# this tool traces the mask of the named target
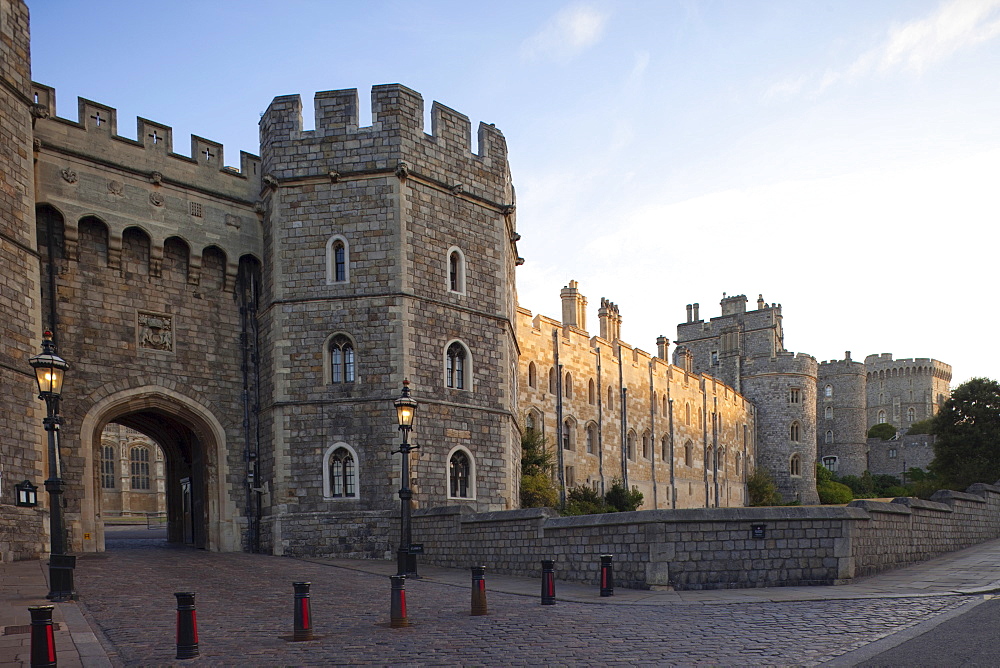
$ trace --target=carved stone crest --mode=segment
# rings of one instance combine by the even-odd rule
[[[404,161],[399,161],[395,169],[395,174],[398,178],[403,179],[407,178],[409,174],[410,169],[408,164]]]
[[[152,171],[149,177],[150,182],[155,185],[161,185],[163,177],[161,173],[157,171]]]
[[[227,226],[235,227],[235,228],[239,229],[241,225],[241,220],[238,216],[231,214],[226,214],[225,218],[225,222]]]
[[[173,352],[172,324],[172,317],[168,315],[138,312],[138,347],[144,349]]]
[[[465,189],[463,184],[458,183],[451,187],[451,193],[455,196],[462,195]]]
[[[64,180],[69,183],[76,183],[78,180],[78,176],[76,172],[72,169],[67,167],[61,170],[61,175]]]
[[[37,153],[41,150],[42,146],[42,144],[41,139],[37,137],[33,139],[33,151]]]
[[[112,194],[120,196],[124,194],[124,186],[123,182],[115,180],[109,180],[107,184],[108,192]]]
[[[266,208],[263,201],[257,201],[254,205],[254,210],[257,215],[262,215],[266,212]]]
[[[164,198],[162,194],[158,192],[152,192],[149,196],[149,200],[151,204],[158,207],[162,207],[164,204]]]

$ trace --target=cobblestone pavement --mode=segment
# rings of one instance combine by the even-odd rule
[[[513,665],[816,665],[941,614],[976,602],[975,596],[930,596],[910,598],[710,604],[608,605],[560,601],[556,606],[541,606],[537,597],[488,592],[489,616],[469,617],[470,589],[426,580],[409,580],[406,592],[411,628],[389,629],[389,580],[383,576],[287,558],[237,553],[217,554],[128,540],[129,549],[115,549],[79,560],[76,583],[86,613],[100,637],[102,631],[113,663],[126,666],[174,665],[175,592],[196,591],[201,658],[192,662],[207,665]],[[303,643],[286,642],[292,630],[292,581],[311,580],[314,629],[321,639]]]

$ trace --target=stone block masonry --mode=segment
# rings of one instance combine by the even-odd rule
[[[415,512],[414,539],[426,546],[421,562],[446,567],[462,567],[482,563],[496,573],[530,576],[539,575],[541,559],[555,559],[557,579],[597,583],[600,554],[615,555],[615,577],[620,586],[631,588],[669,587],[686,590],[842,584],[854,578],[903,566],[1000,537],[1000,486],[976,484],[966,492],[940,491],[929,501],[903,497],[890,502],[856,501],[845,507],[835,506],[659,510],[559,518],[553,510],[542,508],[474,514],[467,507],[453,506]]]

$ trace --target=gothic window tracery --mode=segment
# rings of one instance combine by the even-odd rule
[[[329,346],[330,372],[330,383],[335,384],[354,383],[356,376],[356,365],[354,345],[350,338],[342,334],[334,336],[330,341]]]

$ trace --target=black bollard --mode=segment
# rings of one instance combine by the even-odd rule
[[[600,556],[600,597],[614,596],[613,560],[613,555],[606,554]]]
[[[182,592],[174,594],[177,600],[176,659],[185,659],[194,658],[199,655],[198,638],[195,604],[195,592]]]
[[[314,639],[311,619],[310,582],[293,582],[294,596],[294,622],[293,641],[308,641]]]
[[[30,664],[31,668],[45,668],[57,666],[57,662],[52,617],[54,606],[50,605],[34,606],[28,608],[31,619],[31,637]]]
[[[485,575],[485,566],[471,566],[472,579],[471,600],[471,616],[480,616],[488,614],[484,573]]]
[[[409,626],[406,609],[405,590],[405,576],[398,575],[390,576],[391,584],[391,607],[390,628],[400,628]]]
[[[541,602],[542,605],[553,605],[556,603],[555,596],[554,573],[554,560],[542,560],[542,571]]]

